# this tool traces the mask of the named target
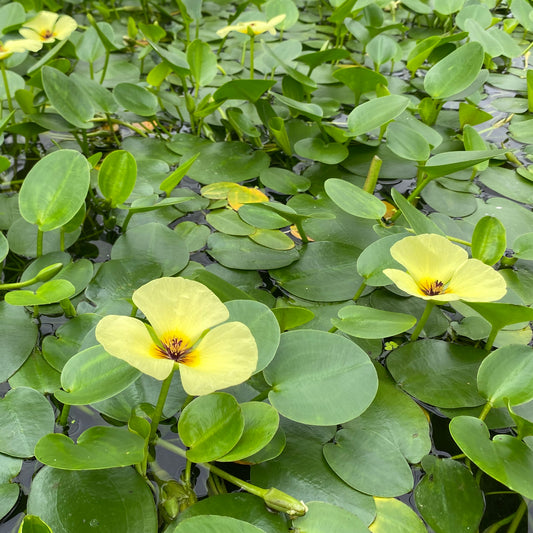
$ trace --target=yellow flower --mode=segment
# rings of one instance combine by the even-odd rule
[[[393,258],[406,268],[407,272],[395,269],[386,269],[382,272],[393,281],[400,289],[409,294],[423,299],[441,302],[460,300],[475,302],[487,302],[499,300],[506,294],[506,283],[502,275],[491,267],[476,259],[469,259],[466,250],[452,243],[446,238],[436,234],[423,234],[404,238],[393,245],[390,251]]]
[[[95,333],[97,339],[108,353],[127,362],[141,371],[159,380],[167,379],[175,365],[179,366],[183,388],[190,395],[203,395],[241,383],[250,377],[257,365],[257,347],[253,336],[248,327],[238,321],[220,324],[229,318],[229,311],[214,293],[200,283],[182,278],[163,277],[147,283],[134,292],[132,298],[134,303],[145,315],[152,327],[133,317],[112,315],[106,316],[98,323]]]
[[[17,40],[9,40],[4,43],[0,42],[0,60],[6,58],[14,53],[19,53],[27,51],[32,51],[34,52],[39,50],[43,47],[41,42],[29,39],[19,39]]]
[[[217,35],[223,38],[231,31],[236,31],[240,33],[251,35],[256,35],[264,33],[268,31],[271,35],[275,35],[276,32],[274,27],[286,18],[286,14],[281,14],[271,19],[267,22],[261,21],[252,21],[240,22],[235,25],[227,26],[217,31]]]
[[[72,17],[65,15],[58,16],[58,14],[46,11],[41,11],[32,19],[26,22],[18,32],[25,38],[45,42],[53,42],[56,40],[65,40],[77,27],[77,23]]]

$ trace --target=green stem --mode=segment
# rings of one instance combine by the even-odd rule
[[[8,104],[8,108],[10,112],[14,111],[12,100],[10,93],[9,87],[5,65],[3,60],[0,60],[0,64],[2,75],[3,80]]]
[[[265,489],[244,481],[215,466],[210,463],[198,463],[198,465],[208,469],[213,474],[254,495],[263,499],[267,505],[272,509],[287,513],[291,517],[302,516],[307,512],[307,507],[301,502],[275,488]],[[159,440],[157,444],[186,459],[186,451],[173,444],[163,440]]]
[[[105,56],[105,60],[102,72],[100,79],[100,84],[102,84],[105,78],[105,76],[107,72],[110,56],[110,52],[107,50],[106,49]]]
[[[254,80],[254,35],[251,35],[250,38],[250,79]]]
[[[363,190],[371,194],[373,194],[376,186],[379,174],[382,164],[382,160],[376,155],[374,155],[371,161],[370,167],[364,184],[363,186]]]
[[[134,213],[133,214],[132,210],[128,210],[128,212],[123,222],[122,227],[122,233],[125,233],[129,224],[130,220]]]
[[[357,301],[364,291],[367,285],[366,282],[363,281],[359,288],[355,294],[352,299],[355,301]]]
[[[151,429],[149,441],[154,442],[166,399],[168,394],[175,368],[173,368],[171,372],[167,378],[163,381],[160,392],[159,396],[152,419],[151,425]]]
[[[420,334],[430,315],[433,308],[436,304],[436,301],[427,300],[425,309],[414,330],[411,336],[410,343],[416,340]]]
[[[65,426],[67,425],[70,408],[72,406],[65,404],[63,404],[62,410],[60,416],[58,420],[58,425]]]
[[[527,505],[524,500],[522,500],[518,509],[516,512],[514,517],[507,531],[507,533],[516,533],[516,532],[525,513],[527,509]]]
[[[485,344],[485,350],[489,352],[492,348],[496,337],[500,329],[495,326],[493,326]]]
[[[44,232],[39,229],[38,228],[37,239],[37,246],[36,253],[37,257],[38,257],[42,256],[43,248],[43,233]]]
[[[300,221],[296,221],[295,224],[299,234],[302,241],[302,243],[306,244],[309,243],[309,240],[303,228],[302,222]]]
[[[493,406],[491,402],[490,401],[486,403],[482,411],[478,417],[479,419],[483,421],[486,417],[492,408]]]

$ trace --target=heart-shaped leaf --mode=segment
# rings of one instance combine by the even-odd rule
[[[69,281],[62,279],[55,279],[44,283],[35,291],[23,290],[13,291],[6,294],[5,300],[12,305],[26,306],[45,305],[59,302],[73,295],[76,291],[75,287]]]
[[[298,140],[294,145],[294,151],[302,157],[312,160],[319,161],[323,163],[333,165],[341,162],[348,157],[349,153],[347,148],[341,144],[332,142],[328,144],[321,139],[316,137]]]
[[[35,456],[42,463],[52,467],[67,470],[94,470],[119,467],[140,463],[144,457],[145,442],[142,437],[123,428],[108,426],[93,426],[79,436],[76,445],[68,436],[58,433],[51,433],[41,438],[35,448]]]
[[[452,419],[450,426],[450,432],[455,441],[468,458],[486,473],[518,493],[529,499],[533,499],[533,450],[522,441],[509,435],[496,435],[491,441],[488,428],[482,420],[468,416],[459,416]]]
[[[33,456],[36,443],[46,434],[53,432],[55,419],[53,408],[47,399],[35,390],[24,387],[19,387],[9,391],[0,402],[0,452],[15,457],[27,458]]]

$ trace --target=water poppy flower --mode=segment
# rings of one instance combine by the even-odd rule
[[[19,39],[17,40],[9,40],[4,43],[0,42],[0,60],[4,59],[8,57],[14,53],[19,53],[27,51],[32,51],[34,52],[40,50],[42,47],[42,43],[38,41],[29,39]]]
[[[402,290],[407,293],[427,301],[444,302],[460,300],[472,302],[489,302],[498,300],[506,294],[506,283],[502,275],[491,267],[476,259],[469,259],[468,254],[463,248],[450,242],[447,238],[436,234],[423,234],[404,238],[393,245],[390,250],[392,257],[408,270],[386,269],[382,272]]]
[[[258,20],[252,21],[240,22],[234,25],[227,26],[217,31],[217,35],[223,38],[232,31],[237,31],[237,32],[249,35],[258,35],[268,31],[272,36],[276,34],[275,26],[280,23],[287,17],[284,13],[271,19],[267,22]]]
[[[72,17],[65,15],[59,15],[55,13],[46,11],[41,11],[32,19],[24,23],[23,27],[18,31],[24,38],[50,43],[56,40],[65,40],[77,27],[77,23]]]
[[[98,323],[95,333],[97,339],[108,353],[127,362],[141,371],[159,380],[163,380],[169,376],[176,364],[179,368],[183,387],[189,395],[199,396],[242,383],[250,377],[257,365],[257,348],[254,337],[247,326],[240,322],[221,323],[229,318],[228,310],[215,294],[199,282],[180,278],[163,277],[147,283],[134,292],[132,298],[134,303],[145,315],[151,326],[133,317],[113,315],[106,316]]]

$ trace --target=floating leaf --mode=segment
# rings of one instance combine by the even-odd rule
[[[321,331],[306,330],[283,332],[276,357],[264,371],[265,378],[272,388],[269,394],[269,401],[282,415],[304,424],[323,425],[343,423],[354,418],[366,410],[372,401],[377,391],[377,379],[375,370],[367,355],[356,345],[345,338]],[[328,365],[323,364],[324,354],[335,353],[335,358],[328,358]],[[358,383],[358,387],[353,387],[353,383]]]
[[[25,220],[38,226],[41,231],[49,231],[63,226],[75,216],[83,204],[89,187],[90,177],[89,171],[90,167],[85,157],[76,151],[63,149],[49,154],[39,161],[30,171],[26,177],[21,188],[19,196],[20,211]]]

